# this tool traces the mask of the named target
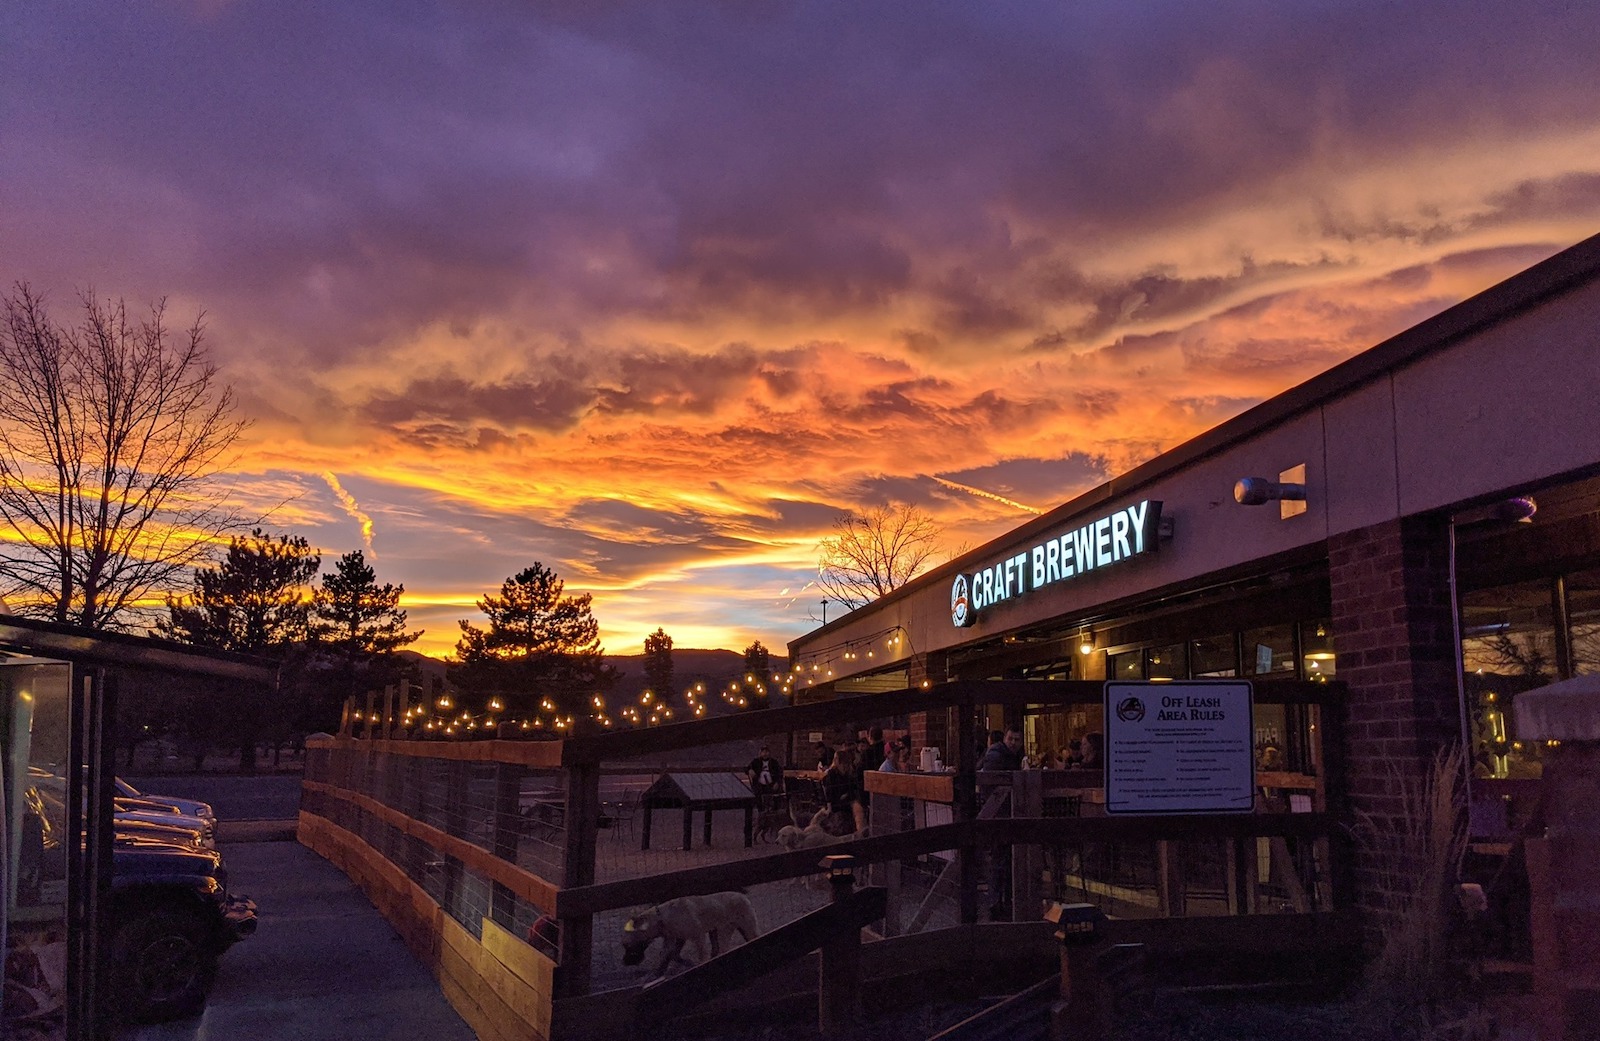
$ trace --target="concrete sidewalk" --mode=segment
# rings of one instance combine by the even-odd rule
[[[346,875],[294,841],[231,842],[224,838],[223,849],[232,891],[249,896],[259,904],[260,924],[257,933],[236,945],[223,957],[218,980],[206,1010],[198,1018],[130,1029],[121,1034],[124,1041],[475,1041],[475,1036],[445,1000],[436,982]]]

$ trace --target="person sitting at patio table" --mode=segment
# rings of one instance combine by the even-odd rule
[[[865,809],[861,796],[855,749],[849,745],[837,750],[821,781],[822,795],[827,812],[820,822],[821,828],[830,835],[843,836],[864,830],[866,826]]]
[[[880,772],[907,773],[912,772],[910,761],[910,748],[903,745],[896,743],[888,747],[882,763],[878,768]]]
[[[1094,770],[1103,770],[1103,735],[1097,732],[1092,732],[1085,735],[1079,743],[1080,751],[1080,757],[1076,767],[1081,769]]]
[[[987,749],[978,765],[980,771],[992,770],[1013,771],[1023,769],[1022,747],[1023,739],[1021,731],[1016,727],[1008,727],[999,738]]]

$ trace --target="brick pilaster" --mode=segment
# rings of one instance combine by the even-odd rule
[[[1393,895],[1383,869],[1399,846],[1382,838],[1404,834],[1403,802],[1398,793],[1401,778],[1414,785],[1427,776],[1437,752],[1460,741],[1460,714],[1449,584],[1448,529],[1443,521],[1409,517],[1336,536],[1329,540],[1329,578],[1339,678],[1348,684],[1345,779],[1350,808],[1372,824],[1377,837],[1365,836],[1356,858],[1357,899],[1369,922],[1379,923]]]

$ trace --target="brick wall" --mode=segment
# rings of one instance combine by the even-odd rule
[[[1438,752],[1460,741],[1460,714],[1449,584],[1448,530],[1444,522],[1411,517],[1336,536],[1329,541],[1329,576],[1339,678],[1348,684],[1346,735],[1346,785],[1351,809],[1372,825],[1358,840],[1356,879],[1358,902],[1376,926],[1395,895],[1394,856],[1402,844],[1392,838],[1406,833],[1403,791],[1425,779]]]
[[[951,732],[953,721],[948,711],[943,709],[911,714],[910,721],[913,755],[917,757],[922,747],[936,747],[941,749],[946,762],[953,762],[950,755],[953,739]],[[921,690],[924,680],[938,685],[946,680],[947,660],[943,653],[917,656],[908,665],[907,687]]]

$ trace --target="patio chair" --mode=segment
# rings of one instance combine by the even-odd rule
[[[610,831],[614,837],[619,837],[625,832],[631,838],[633,834],[633,822],[639,807],[641,791],[625,792],[618,800],[603,803],[603,813],[611,819]]]

